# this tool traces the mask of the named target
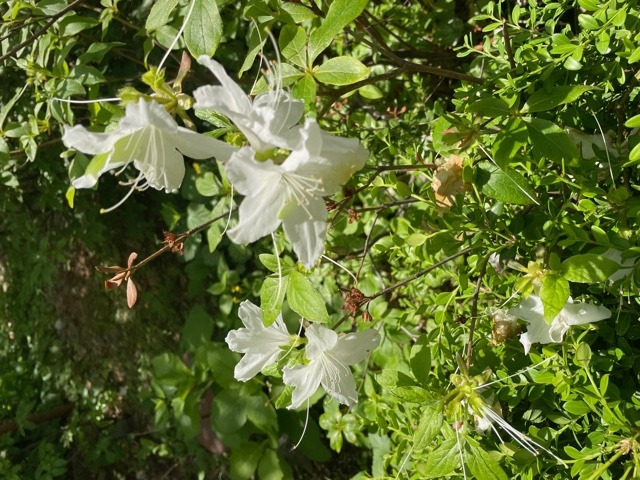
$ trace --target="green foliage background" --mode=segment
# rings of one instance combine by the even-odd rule
[[[628,479],[640,477],[638,369],[638,215],[640,17],[636,1],[497,2],[409,1],[250,1],[160,0],[156,2],[12,0],[0,4],[0,305],[2,364],[0,368],[0,477],[5,478],[331,478]],[[286,299],[273,299],[274,261],[271,240],[241,247],[225,239],[222,221],[187,239],[183,255],[162,255],[134,275],[141,297],[131,310],[122,291],[106,292],[96,266],[123,265],[133,250],[143,258],[162,246],[163,231],[184,232],[224,213],[229,209],[230,186],[214,160],[191,163],[179,194],[137,193],[114,212],[100,216],[99,209],[117,203],[125,192],[114,176],[103,176],[97,189],[73,192],[68,181],[82,174],[89,160],[61,145],[62,126],[79,123],[100,131],[123,115],[116,103],[69,104],[59,100],[157,95],[163,79],[154,72],[192,7],[191,18],[164,67],[168,85],[178,74],[182,52],[213,55],[250,92],[266,91],[260,63],[264,54],[283,84],[329,132],[360,139],[372,155],[367,164],[329,204],[330,229],[325,254],[358,276],[357,287],[348,273],[326,261],[308,273],[299,268],[283,235],[275,235],[289,285]],[[238,358],[223,342],[229,329],[238,327],[237,306],[246,298],[274,309],[283,304],[285,320],[294,326],[303,308],[308,317],[337,324],[352,287],[366,296],[338,331],[364,326],[380,330],[384,340],[366,365],[356,367],[361,400],[351,410],[316,394],[301,444],[306,413],[285,410],[289,398],[276,367],[244,385],[232,377]],[[563,343],[536,346],[525,356],[515,331],[500,323],[499,309],[513,306],[534,289],[541,295],[549,322],[562,310],[569,296],[609,307],[611,319],[569,330]],[[533,455],[503,432],[479,434],[470,405],[479,398],[500,405],[504,419],[563,460],[566,466],[549,454]],[[240,144],[239,133],[220,117],[199,118],[187,112],[198,129]],[[210,73],[194,64],[180,86],[184,94],[212,81]],[[456,160],[446,205],[433,188]],[[611,249],[621,252],[618,261],[600,255]],[[476,386],[502,378],[479,393]]]

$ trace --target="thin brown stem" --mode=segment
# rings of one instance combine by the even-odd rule
[[[511,69],[514,70],[516,69],[516,66],[510,40],[510,36],[509,36],[507,23],[505,19],[503,19],[503,35],[505,46],[505,48]]]
[[[360,213],[368,211],[377,211],[398,206],[406,205],[418,202],[418,200],[414,198],[409,198],[403,200],[385,203],[380,205],[369,207],[365,207],[357,209],[354,209],[355,212]]]
[[[0,57],[0,63],[6,59],[10,57],[20,50],[34,41],[42,35],[62,16],[67,12],[71,10],[81,3],[82,0],[75,0],[70,4],[59,12],[52,16],[43,27],[30,36],[24,41]]]
[[[53,408],[48,411],[27,416],[27,421],[34,424],[38,424],[46,422],[50,420],[67,416],[73,409],[76,403],[72,402]],[[18,430],[21,427],[17,420],[12,420],[4,423],[0,424],[0,435]]]
[[[471,320],[469,332],[469,338],[467,346],[466,366],[468,372],[470,368],[473,349],[473,338],[477,321],[479,292],[482,284],[482,280],[486,271],[489,255],[484,260],[476,284],[473,296],[471,312]]]
[[[372,48],[378,48],[380,53],[396,63],[400,67],[409,68],[417,72],[430,74],[436,76],[449,78],[466,81],[477,84],[483,84],[483,79],[459,72],[445,69],[438,67],[434,67],[408,61],[398,56],[383,45],[377,45],[367,39],[361,34],[351,29],[347,29],[348,32],[359,40]]]
[[[359,278],[359,276],[363,267],[364,261],[368,252],[370,239],[372,233],[374,229],[377,222],[379,212],[376,212],[375,216],[370,229],[369,233],[366,238],[363,251],[363,255],[355,278]]]
[[[230,210],[212,219],[207,221],[202,224],[176,236],[172,243],[173,244],[182,243],[191,236],[209,226],[219,220],[226,217],[235,211],[238,207],[235,207]],[[130,277],[136,271],[162,254],[172,249],[172,245],[167,244],[161,248],[142,260],[136,264],[120,271],[123,273],[128,273]]]
[[[468,247],[420,271],[408,278],[382,290],[371,296],[366,298],[363,303],[369,304],[373,300],[394,290],[408,284],[449,262],[472,251],[476,247]]]

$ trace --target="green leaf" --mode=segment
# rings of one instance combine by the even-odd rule
[[[260,293],[261,305],[260,304],[263,324],[267,326],[271,325],[282,311],[282,305],[289,281],[289,276],[285,275],[280,279],[272,276],[266,277],[262,285]]]
[[[212,172],[205,172],[204,174],[197,177],[195,181],[196,190],[203,196],[207,197],[214,196],[218,194],[220,190],[220,183]]]
[[[640,161],[640,143],[639,143],[634,146],[629,155],[629,162],[624,165],[626,166],[630,164],[633,163]]]
[[[632,128],[636,128],[640,127],[640,114],[638,114],[628,119],[625,123],[625,127]]]
[[[565,131],[555,124],[547,120],[538,118],[524,117],[522,120],[524,121],[532,144],[535,152],[542,156],[559,163],[563,160],[570,162],[577,161],[578,157],[578,151],[576,146],[571,140]]]
[[[253,395],[245,398],[245,403],[247,407],[247,416],[248,420],[261,430],[267,433],[278,434],[278,421],[275,409],[272,404],[264,394],[259,395]]]
[[[363,97],[368,99],[375,100],[382,98],[384,95],[382,91],[376,86],[372,84],[367,84],[369,85],[364,85],[358,89],[358,93]]]
[[[577,71],[581,69],[582,68],[582,64],[577,60],[576,60],[572,57],[568,57],[563,64],[563,66],[566,70],[573,71]]]
[[[605,30],[598,35],[596,42],[596,48],[600,54],[604,55],[604,54],[608,53],[609,49],[610,41],[610,36]]]
[[[502,168],[507,167],[514,159],[516,155],[528,141],[528,134],[525,125],[518,119],[513,120],[509,120],[503,129],[497,134],[492,147],[492,152],[496,163]]]
[[[591,86],[578,85],[574,86],[560,86],[549,89],[542,89],[535,92],[531,95],[522,109],[520,113],[531,113],[549,110],[563,104],[570,103],[574,101],[585,92],[594,89]]]
[[[536,195],[535,191],[530,187],[522,175],[510,168],[501,169],[496,165],[488,161],[484,161],[477,164],[475,182],[484,194],[501,202],[524,205],[537,203],[535,199]]]
[[[630,64],[633,63],[634,63],[640,60],[640,47],[639,47],[635,49],[627,59]]]
[[[352,84],[367,77],[369,69],[357,59],[349,56],[340,56],[328,60],[314,69],[314,76],[316,80],[325,84],[340,86]]]
[[[227,389],[215,395],[212,402],[211,415],[212,426],[216,432],[225,433],[231,433],[236,432],[247,422],[247,411],[246,404],[244,400],[237,390]]]
[[[193,12],[184,30],[184,37],[186,45],[190,53],[195,59],[202,55],[213,56],[220,42],[223,30],[223,26],[216,2],[211,0],[194,0]]]
[[[428,338],[423,333],[412,347],[410,354],[410,363],[412,372],[417,381],[423,384],[429,384],[429,377],[431,369],[431,352]]]
[[[206,233],[208,247],[210,253],[214,251],[222,240],[225,227],[225,220],[219,220],[209,226]],[[226,211],[227,205],[223,201],[218,202],[210,213],[210,220],[221,215]]]
[[[301,100],[307,105],[314,105],[316,98],[316,92],[317,86],[315,80],[311,74],[307,73],[306,72],[294,86],[292,89],[292,93],[293,97]]]
[[[583,416],[591,411],[590,407],[584,402],[580,400],[573,400],[565,402],[564,406],[564,410],[569,413],[573,415],[579,416]]]
[[[58,23],[60,37],[68,37],[75,36],[82,31],[93,27],[98,24],[98,20],[94,18],[77,15],[70,15],[62,18]]]
[[[563,277],[570,282],[589,283],[598,283],[606,281],[611,275],[620,269],[620,265],[616,262],[601,255],[591,254],[583,254],[570,257],[562,263],[560,272]]]
[[[287,25],[282,28],[279,38],[279,46],[283,57],[290,62],[298,66],[304,70],[307,68],[307,53],[306,49],[307,37],[305,30],[301,27],[293,25]]]
[[[258,478],[261,480],[282,480],[284,476],[283,470],[280,464],[280,460],[276,451],[270,448],[265,448],[258,467]]]
[[[481,448],[476,447],[469,443],[467,447],[470,451],[466,462],[472,475],[472,477],[478,480],[509,480],[506,474],[500,466],[486,451]]]
[[[441,478],[452,474],[456,469],[460,467],[460,457],[456,438],[450,438],[442,443],[438,448],[428,454],[426,462],[418,465],[417,470],[422,474],[422,478],[426,479],[435,478]]]
[[[600,27],[600,23],[592,16],[588,14],[578,14],[578,22],[580,26],[584,29],[588,31],[594,30],[598,30]]]
[[[486,117],[494,118],[507,115],[510,113],[509,106],[502,100],[498,98],[489,97],[478,100],[467,107],[467,110],[473,113],[477,113]]]
[[[543,279],[539,294],[543,305],[545,322],[549,325],[565,306],[570,295],[569,284],[567,280],[554,274],[549,274]]]
[[[252,478],[258,467],[258,464],[263,452],[265,443],[258,443],[250,441],[246,441],[231,449],[230,460],[231,478],[238,479],[245,479]]]
[[[427,390],[417,385],[413,379],[407,375],[401,372],[395,370],[385,369],[376,376],[376,380],[380,385],[388,390],[394,395],[400,399],[408,402],[423,403],[432,400],[432,397]]]
[[[154,375],[154,379],[168,385],[179,388],[184,388],[189,384],[193,374],[190,370],[176,354],[164,353],[153,358],[151,363],[153,368]]]
[[[309,321],[321,323],[327,323],[330,319],[325,305],[325,301],[305,275],[293,270],[290,275],[289,283],[287,289],[287,300],[291,309]]]
[[[74,202],[76,189],[74,187],[70,186],[67,190],[65,194],[65,197],[70,208],[74,209]]]
[[[184,343],[194,349],[205,343],[210,341],[214,326],[214,320],[200,304],[196,304],[189,313],[182,331],[182,339]]]
[[[308,56],[309,54],[309,62],[312,64],[319,54],[329,46],[334,37],[343,31],[345,27],[361,14],[369,0],[334,0],[331,4],[325,18],[320,27],[312,32],[309,39]]]
[[[178,3],[178,0],[158,0],[151,9],[146,21],[145,26],[148,33],[160,27],[165,25],[168,21],[171,13]]]
[[[442,429],[443,417],[443,406],[441,402],[433,402],[424,406],[422,416],[418,427],[414,433],[413,440],[413,445],[416,451],[419,451],[429,447],[430,445]]]

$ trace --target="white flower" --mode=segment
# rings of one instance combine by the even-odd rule
[[[508,313],[528,322],[527,331],[520,336],[520,341],[524,347],[525,355],[529,352],[532,343],[557,343],[563,340],[564,335],[570,326],[594,322],[609,318],[612,312],[605,307],[595,305],[591,303],[576,303],[570,298],[565,306],[549,325],[544,321],[543,305],[541,300],[537,295],[532,294],[517,306],[508,310]]]
[[[119,121],[118,128],[110,132],[100,133],[91,132],[79,125],[71,127],[66,126],[62,140],[67,147],[92,155],[105,154],[95,158],[89,165],[85,174],[71,182],[75,188],[91,188],[96,184],[100,175],[106,171],[125,166],[132,162],[141,175],[135,181],[136,187],[145,179],[146,185],[169,192],[177,190],[181,184],[185,173],[183,154],[196,159],[215,157],[224,162],[236,149],[221,141],[197,133],[179,126],[167,111],[156,101],[146,101],[141,98],[138,102],[127,104],[125,116]]]
[[[572,141],[580,148],[583,159],[592,159],[597,157],[594,149],[594,145],[599,150],[608,150],[610,154],[617,155],[610,133],[605,134],[599,133],[592,135],[587,134],[579,130],[569,127],[565,129],[565,130]]]
[[[358,363],[365,359],[369,351],[375,349],[381,340],[378,332],[372,329],[339,336],[337,333],[319,324],[312,324],[305,330],[308,341],[306,348],[306,355],[310,362],[305,365],[298,365],[283,368],[283,380],[285,384],[295,387],[289,409],[298,408],[306,400],[314,394],[320,384],[327,393],[342,404],[351,405],[357,402],[357,394],[353,374],[348,366]]]
[[[246,137],[253,149],[257,152],[265,152],[275,147],[290,150],[299,142],[299,128],[298,124],[303,115],[304,107],[303,102],[291,98],[287,92],[281,89],[273,89],[268,93],[257,96],[252,102],[244,92],[227,74],[222,65],[205,55],[198,57],[198,62],[210,69],[221,84],[220,86],[204,86],[197,89],[192,93],[196,102],[193,108],[200,109],[212,109],[228,117]]]
[[[280,314],[269,327],[265,327],[262,321],[260,308],[246,299],[240,305],[238,314],[245,327],[230,331],[225,340],[231,350],[237,352],[245,354],[234,370],[234,377],[238,380],[245,382],[257,374],[265,367],[275,362],[282,351],[281,347],[290,345],[290,336]]]
[[[231,157],[226,167],[227,176],[238,191],[245,196],[239,208],[239,224],[227,233],[234,243],[250,243],[272,233],[282,222],[285,233],[300,261],[306,268],[311,268],[322,254],[326,232],[326,207],[322,197],[336,193],[355,171],[363,167],[369,153],[354,139],[338,137],[322,131],[314,119],[308,119],[300,131],[301,141],[281,164],[276,164],[273,160],[257,161],[252,148],[244,147]]]
[[[613,249],[611,248],[602,254],[605,258],[609,259],[619,264],[621,268],[608,277],[609,283],[613,283],[621,279],[626,277],[631,274],[636,258],[627,258],[623,260],[620,250]]]

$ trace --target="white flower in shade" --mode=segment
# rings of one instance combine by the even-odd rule
[[[231,157],[226,167],[227,176],[236,189],[245,196],[239,208],[239,224],[227,233],[234,243],[251,243],[275,231],[281,223],[288,238],[300,262],[307,268],[311,268],[322,254],[327,227],[326,220],[327,213],[323,197],[336,193],[352,174],[364,166],[369,153],[354,139],[338,137],[322,131],[314,119],[308,119],[300,132],[301,138],[300,143],[279,165],[272,160],[257,161],[252,147],[244,147]]]
[[[245,327],[230,331],[225,340],[231,350],[245,355],[236,366],[234,372],[234,377],[238,380],[245,382],[257,374],[265,367],[275,362],[282,351],[282,347],[290,344],[290,336],[280,314],[268,328],[263,325],[260,308],[246,299],[239,307],[239,316]]]
[[[611,317],[611,311],[605,307],[595,305],[591,303],[576,303],[570,298],[565,306],[549,325],[545,322],[542,302],[538,295],[532,294],[515,307],[508,310],[508,313],[528,322],[527,331],[520,336],[520,341],[524,347],[525,354],[529,353],[532,343],[558,343],[562,341],[565,334],[570,326],[595,322]]]
[[[292,150],[299,141],[299,123],[304,111],[304,106],[302,102],[294,99],[284,90],[277,88],[258,96],[252,101],[244,92],[227,74],[222,65],[205,55],[198,57],[198,62],[207,67],[222,85],[216,86],[207,85],[196,89],[193,93],[195,101],[194,109],[212,109],[228,117],[245,136],[254,150],[260,153],[276,148]]]
[[[621,279],[626,277],[632,273],[636,258],[630,258],[622,259],[622,254],[619,250],[613,249],[609,249],[601,255],[608,259],[620,264],[620,269],[610,275],[608,279],[611,284]]]
[[[297,408],[316,392],[317,388],[321,385],[328,394],[342,404],[351,405],[357,402],[357,396],[355,380],[349,366],[363,361],[371,350],[376,349],[380,341],[380,336],[378,332],[372,329],[341,335],[320,324],[312,324],[305,330],[308,343],[305,350],[309,363],[305,365],[286,366],[283,370],[283,382],[287,385],[295,387],[289,409]]]
[[[89,165],[84,175],[72,181],[74,188],[91,188],[96,184],[100,175],[107,171],[132,164],[141,172],[133,184],[142,188],[148,186],[169,192],[177,190],[181,185],[185,172],[183,155],[197,159],[215,157],[222,161],[227,160],[236,149],[226,143],[179,126],[170,114],[156,101],[146,101],[141,98],[135,103],[127,103],[125,116],[119,121],[117,129],[109,132],[99,133],[91,132],[79,125],[71,127],[65,126],[65,132],[62,139],[66,146],[87,154],[98,155]]]

